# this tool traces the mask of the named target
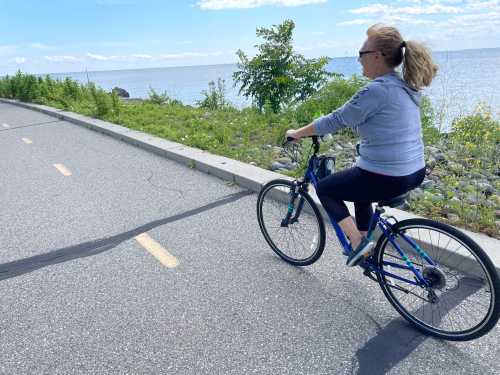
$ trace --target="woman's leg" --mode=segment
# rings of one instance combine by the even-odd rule
[[[339,225],[350,241],[352,248],[356,248],[361,241],[363,236],[358,229],[358,227],[351,216],[345,203],[343,197],[351,190],[360,190],[358,194],[360,198],[362,194],[361,188],[365,185],[359,168],[350,168],[336,173],[323,179],[318,183],[317,194],[322,204],[326,210],[334,219]],[[367,229],[368,223],[365,228],[361,227],[362,230]]]

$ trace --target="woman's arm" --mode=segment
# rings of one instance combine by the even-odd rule
[[[315,132],[314,125],[315,124],[311,123],[310,124],[298,129],[291,129],[286,132],[286,136],[294,138],[298,140],[299,139],[305,137],[312,136],[316,134]]]

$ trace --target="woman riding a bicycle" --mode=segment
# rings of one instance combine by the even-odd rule
[[[373,81],[360,90],[342,107],[302,128],[295,130],[288,130],[286,136],[298,140],[303,137],[331,133],[347,127],[353,128],[360,137],[359,156],[354,167],[333,174],[319,181],[317,188],[317,194],[323,206],[340,226],[349,239],[353,252],[348,256],[347,265],[354,266],[365,256],[370,254],[373,244],[366,237],[373,212],[371,203],[392,198],[415,188],[421,184],[425,175],[424,147],[422,137],[420,113],[421,88],[429,86],[437,71],[437,67],[433,62],[429,51],[422,45],[413,41],[404,41],[397,28],[376,24],[367,29],[367,37],[360,50],[358,60],[363,68],[363,75]],[[354,202],[356,223],[352,218],[344,201]],[[394,70],[402,63],[402,76]]]

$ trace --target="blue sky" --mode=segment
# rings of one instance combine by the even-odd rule
[[[255,28],[280,23],[287,18],[295,21],[294,45],[297,51],[309,57],[328,56],[354,56],[364,40],[367,27],[376,22],[382,22],[399,27],[405,39],[412,39],[424,42],[434,50],[453,50],[475,48],[500,47],[500,0],[254,0],[65,0],[28,0],[22,1],[0,0],[0,75],[12,73],[19,69],[32,73],[67,72],[98,70],[232,63],[237,61],[235,51],[240,48],[250,55],[255,53],[254,45],[260,41],[255,35]]]

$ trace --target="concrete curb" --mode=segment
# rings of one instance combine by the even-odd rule
[[[78,114],[52,108],[47,106],[25,103],[14,100],[0,98],[0,102],[10,104],[37,111],[102,133],[188,166],[254,191],[258,193],[264,184],[273,179],[280,178],[290,179],[289,177],[235,160],[190,147],[118,125]],[[473,239],[479,246],[485,250],[497,269],[500,274],[500,241],[482,234],[472,232],[459,228],[463,232]],[[386,213],[393,216],[398,220],[415,218],[419,216],[394,208],[386,208]],[[311,195],[321,208],[322,214],[327,223],[331,221],[321,206],[315,193],[311,190]],[[353,205],[348,203],[349,210],[354,213]]]

